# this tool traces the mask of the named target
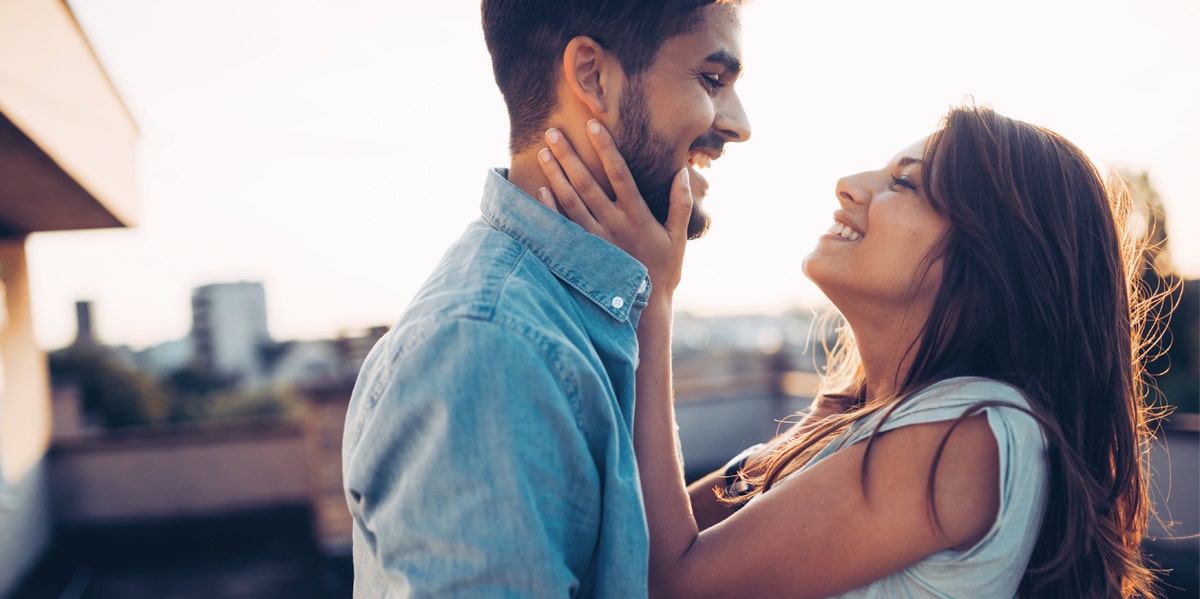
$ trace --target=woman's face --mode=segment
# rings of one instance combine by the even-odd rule
[[[821,288],[834,304],[846,315],[858,306],[879,310],[908,309],[915,302],[930,303],[941,284],[941,259],[927,260],[928,255],[948,229],[947,221],[933,209],[928,200],[924,183],[922,161],[925,143],[923,139],[901,151],[883,168],[847,176],[837,181],[836,194],[840,207],[833,215],[833,225],[818,239],[816,247],[803,261],[803,272]],[[927,264],[930,268],[924,278]]]

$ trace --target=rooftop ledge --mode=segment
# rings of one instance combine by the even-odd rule
[[[1190,412],[1178,412],[1170,415],[1163,423],[1163,428],[1167,430],[1187,432],[1200,432],[1200,413]]]
[[[6,0],[0,3],[0,237],[47,231],[133,226],[136,215],[135,152],[140,131],[67,5],[61,0]]]

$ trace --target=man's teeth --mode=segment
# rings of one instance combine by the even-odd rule
[[[863,236],[846,225],[839,222],[835,222],[828,231],[830,233],[851,241],[856,241],[862,239]]]
[[[711,168],[712,158],[706,154],[697,152],[691,154],[689,158],[689,163],[693,166],[699,168]]]

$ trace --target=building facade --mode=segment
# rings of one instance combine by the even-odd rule
[[[134,162],[139,130],[67,5],[62,0],[6,0],[0,3],[0,289],[4,290],[0,302],[0,418],[0,595],[4,595],[39,558],[52,537],[49,490],[44,463],[50,441],[51,413],[47,363],[34,338],[26,256],[26,238],[38,232],[133,226],[136,209]]]
[[[273,344],[268,331],[266,302],[264,287],[260,282],[211,283],[194,289],[192,295],[193,328],[190,335],[193,345],[193,358],[201,371],[235,379],[245,384],[253,384],[265,375],[264,350]]]

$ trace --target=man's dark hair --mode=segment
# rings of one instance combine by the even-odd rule
[[[694,31],[701,22],[700,8],[725,0],[482,0],[482,22],[486,43],[492,58],[495,79],[507,105],[510,119],[510,151],[515,154],[541,142],[541,135],[557,102],[555,87],[562,53],[571,39],[580,36],[589,36],[615,55],[628,76],[636,76],[649,67],[663,43],[672,37]]]

